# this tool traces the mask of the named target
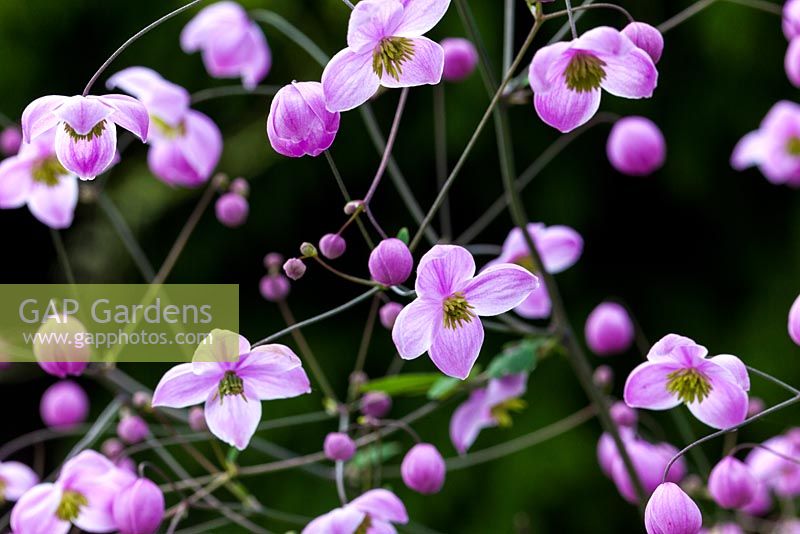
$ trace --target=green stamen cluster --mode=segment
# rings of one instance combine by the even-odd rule
[[[468,303],[463,293],[457,292],[444,300],[443,309],[444,324],[445,328],[454,329],[461,326],[462,322],[469,323],[475,316],[474,312],[472,311],[474,307]]]
[[[87,499],[81,493],[67,489],[63,494],[55,515],[63,521],[73,522],[78,516],[82,507],[87,505],[88,503]]]
[[[676,394],[681,401],[685,403],[701,402],[708,396],[712,389],[711,385],[707,378],[701,373],[694,369],[682,369],[668,374],[667,390],[672,393]]]
[[[218,393],[220,397],[220,402],[222,403],[225,396],[241,395],[246,400],[243,390],[243,382],[241,378],[237,376],[234,371],[226,371],[218,386]]]
[[[158,116],[150,115],[150,123],[165,137],[171,139],[177,137],[181,137],[185,135],[185,125],[182,123],[175,127],[171,126]]]
[[[511,427],[513,422],[511,414],[513,412],[520,412],[527,407],[527,403],[522,399],[518,399],[511,399],[492,407],[490,411],[492,416],[501,428]]]
[[[531,256],[524,256],[520,257],[513,261],[513,263],[519,266],[524,268],[530,272],[536,274],[536,269],[533,260]]]
[[[81,140],[86,141],[90,141],[96,137],[100,137],[105,129],[106,121],[102,120],[95,125],[87,134],[79,134],[68,124],[64,122],[64,129],[70,136],[73,140],[77,141]]]
[[[32,175],[35,182],[51,187],[58,185],[61,177],[69,174],[68,172],[55,157],[51,157],[44,160],[34,167],[32,171]]]
[[[402,72],[402,64],[411,59],[414,55],[414,44],[410,39],[399,37],[383,38],[373,52],[373,70],[378,77],[382,77],[384,72],[399,82],[399,77]]]
[[[367,534],[367,533],[371,526],[371,518],[369,515],[365,515],[365,517],[361,524],[357,528],[353,534]]]
[[[788,141],[786,145],[786,149],[789,154],[793,156],[800,156],[800,137],[791,137]]]
[[[583,53],[577,53],[571,60],[564,73],[567,87],[572,90],[578,92],[590,92],[600,87],[601,82],[605,79],[606,74],[603,68],[607,63],[592,55]]]

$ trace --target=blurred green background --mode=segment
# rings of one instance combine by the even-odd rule
[[[771,185],[756,171],[734,173],[727,161],[738,138],[755,128],[774,102],[797,97],[783,70],[784,39],[778,17],[721,2],[667,34],[658,90],[650,101],[627,101],[604,95],[602,110],[649,116],[662,127],[669,147],[666,166],[648,179],[620,176],[607,163],[604,147],[609,125],[598,125],[577,140],[524,191],[524,202],[533,220],[575,227],[587,241],[582,261],[558,278],[572,319],[579,333],[588,311],[608,296],[625,300],[652,340],[672,331],[691,336],[715,353],[730,353],[793,384],[800,383],[799,349],[788,338],[785,318],[800,288],[800,197],[796,190]],[[276,308],[257,293],[266,251],[295,255],[298,245],[339,228],[343,219],[338,191],[324,158],[292,160],[276,155],[267,143],[264,125],[270,101],[263,96],[236,96],[197,105],[222,127],[226,144],[219,171],[251,180],[251,216],[243,229],[227,230],[206,212],[168,281],[175,283],[240,283],[240,331],[253,341],[284,326]],[[556,439],[501,460],[449,474],[443,493],[428,498],[413,494],[397,480],[388,480],[405,502],[414,521],[442,532],[634,532],[642,529],[636,510],[624,502],[596,465],[595,448],[601,427],[594,421]],[[9,0],[0,3],[0,112],[17,119],[27,102],[46,94],[76,94],[106,57],[131,34],[181,3],[175,1]],[[154,265],[160,265],[201,192],[170,189],[147,173],[144,147],[135,143],[109,177],[107,188]],[[74,226],[63,234],[80,282],[137,282],[141,279],[100,208],[90,202],[79,206]],[[473,450],[495,444],[558,420],[588,403],[564,359],[544,361],[530,378],[527,409],[510,429],[483,432]],[[0,211],[5,243],[0,269],[4,284],[63,281],[47,229],[24,209]],[[148,66],[191,91],[236,83],[209,78],[198,55],[182,54],[177,35],[195,10],[164,24],[123,53],[106,74],[134,64]],[[412,90],[394,154],[425,210],[436,196],[431,87]],[[452,191],[452,207],[455,231],[461,232],[502,192],[495,139],[488,127]],[[243,481],[267,507],[313,517],[338,505],[334,486],[300,470]],[[344,393],[367,311],[366,304],[304,332],[338,392]],[[304,31],[331,55],[344,46],[348,10],[337,0],[249,0],[243,5],[274,10]],[[5,371],[1,397],[7,419],[0,436],[4,441],[41,426],[37,398],[53,380],[28,365]],[[332,152],[353,195],[365,194],[379,160],[357,112],[345,113]],[[446,86],[449,164],[453,165],[489,101],[477,72],[466,83]],[[297,318],[309,317],[353,297],[360,291],[311,266],[305,278],[293,285],[290,304]],[[265,84],[282,85],[293,80],[318,80],[322,71],[308,55],[275,30],[265,28],[275,61]],[[511,108],[517,169],[524,169],[559,135],[539,120],[530,104]],[[299,453],[316,452],[335,421],[260,433],[260,437]],[[472,0],[471,4],[499,77],[503,2]],[[413,225],[387,177],[372,207],[390,233]],[[656,25],[691,4],[684,0],[622,1],[636,18]],[[453,402],[415,426],[425,441],[436,443],[447,457],[455,454],[446,432]],[[312,396],[264,404],[264,420],[321,409],[318,389]],[[365,368],[372,377],[382,375],[394,356],[388,332],[378,329]],[[743,431],[743,442],[766,438],[797,422],[798,410],[787,410]],[[348,253],[336,264],[345,271],[365,276],[367,252],[355,232],[348,235]],[[384,133],[388,131],[398,94],[390,91],[373,103]],[[605,361],[617,371],[616,394],[640,356],[634,352]],[[501,244],[512,223],[504,213],[475,242]],[[582,31],[599,24],[624,25],[617,12],[593,11],[578,22]],[[466,35],[454,6],[431,37]],[[152,388],[166,367],[126,365],[125,369]],[[94,416],[112,397],[88,379],[79,379],[92,395]],[[785,394],[754,377],[753,392],[772,404]],[[666,414],[653,414],[668,440],[683,445]],[[485,364],[507,338],[489,334],[480,362]],[[517,46],[531,23],[522,0],[517,13]],[[391,415],[398,418],[420,404],[421,399],[397,399]],[[48,467],[55,467],[71,442],[49,444]],[[276,520],[257,520],[273,532],[299,527]],[[243,465],[265,461],[263,454],[248,449],[240,458]],[[419,358],[404,370],[433,371],[429,358]],[[535,46],[541,46],[560,26],[549,22]],[[715,440],[704,450],[717,459],[723,444]],[[183,526],[211,516],[193,511]],[[710,430],[695,422],[697,435]],[[203,473],[187,459],[191,472]],[[395,436],[406,448],[410,440]]]

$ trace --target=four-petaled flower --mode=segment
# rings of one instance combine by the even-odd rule
[[[221,440],[241,450],[245,449],[256,430],[262,414],[261,401],[294,397],[310,392],[310,383],[299,358],[286,346],[275,344],[252,348],[247,339],[230,331],[213,330],[210,335],[210,342],[199,345],[192,362],[175,366],[162,377],[154,392],[152,405],[176,408],[183,408],[205,402],[205,416],[208,429]]]
[[[469,374],[479,354],[484,338],[484,329],[479,317],[499,315],[513,309],[526,299],[539,286],[538,278],[524,268],[513,264],[499,264],[489,267],[475,277],[475,260],[465,248],[453,245],[436,245],[421,258],[417,269],[416,290],[417,298],[399,313],[392,331],[392,337],[401,358],[414,359],[428,351],[433,362],[444,374],[464,380]]]
[[[313,520],[303,529],[302,534],[388,534],[397,532],[391,523],[405,524],[409,521],[406,509],[402,502],[395,494],[385,489],[375,489],[368,491],[344,506],[333,510]]]
[[[323,72],[322,81],[327,108],[333,112],[350,110],[359,106],[372,97],[381,86],[389,88],[411,87],[427,84],[434,85],[440,83],[444,66],[444,52],[440,45],[422,36],[439,22],[449,7],[450,0],[362,0],[356,5],[351,14],[348,27],[347,40],[348,47],[336,54],[330,61]]]
[[[624,400],[631,407],[665,411],[684,402],[694,416],[707,425],[720,429],[727,428],[742,422],[746,417],[748,405],[749,378],[746,367],[740,359],[732,355],[721,355],[706,359],[707,349],[687,337],[671,334],[663,338],[653,346],[647,356],[648,361],[637,366],[628,377],[624,390]]]

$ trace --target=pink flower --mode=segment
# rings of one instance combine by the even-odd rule
[[[440,43],[444,52],[444,68],[442,78],[451,82],[457,82],[462,81],[470,76],[474,71],[479,59],[477,50],[471,41],[463,38],[445,38]]]
[[[626,36],[638,47],[646,52],[651,58],[656,65],[659,62],[664,48],[664,38],[660,31],[656,28],[648,24],[640,22],[630,22],[621,32]]]
[[[655,123],[645,117],[631,116],[618,120],[613,126],[608,138],[606,150],[608,158],[613,167],[621,173],[632,176],[645,176],[651,174],[663,166],[666,156],[666,143],[663,135]]]
[[[714,501],[721,507],[729,509],[739,509],[751,503],[756,495],[759,482],[749,466],[732,456],[726,456],[711,471],[708,482],[708,489]]]
[[[568,132],[587,122],[599,109],[602,88],[616,96],[634,99],[651,97],[657,84],[658,74],[652,58],[618,30],[608,27],[598,27],[569,42],[559,42],[539,49],[534,56],[529,73],[530,84],[534,94],[534,106],[541,119],[546,123],[563,132]]]
[[[276,152],[289,157],[316,156],[320,155],[332,145],[338,131],[340,122],[340,114],[327,111],[322,85],[317,82],[294,82],[279,90],[273,98],[267,120],[267,133],[271,145]]]
[[[245,223],[249,214],[249,203],[245,197],[235,192],[226,192],[219,197],[215,204],[215,214],[219,222],[230,228],[236,228]]]
[[[800,496],[800,465],[780,457],[771,451],[793,458],[800,458],[800,430],[793,429],[784,434],[768,439],[762,445],[767,448],[756,448],[749,453],[745,461],[754,475],[777,495],[781,497],[790,498]]]
[[[436,366],[445,374],[462,379],[468,376],[479,354],[484,338],[484,331],[479,316],[495,316],[513,309],[527,298],[538,286],[538,279],[525,268],[511,264],[495,264],[475,276],[475,264],[472,255],[463,247],[452,245],[436,245],[422,257],[418,265],[415,287],[417,298],[403,309],[398,316],[392,331],[392,338],[401,358],[414,359],[427,352]]]
[[[346,111],[358,107],[372,97],[382,85],[388,88],[411,87],[427,84],[434,85],[440,82],[444,66],[444,53],[441,46],[422,36],[437,24],[447,11],[451,0],[361,0],[350,15],[347,38],[348,47],[336,54],[330,61],[323,72],[322,81],[327,107],[332,112]]]
[[[303,529],[302,534],[354,534],[364,532],[368,534],[389,534],[396,531],[391,523],[407,524],[408,520],[407,512],[404,505],[395,494],[385,489],[374,489],[366,492],[343,507],[335,509],[313,520]]]
[[[470,397],[455,410],[450,421],[450,438],[455,448],[460,454],[464,454],[473,444],[483,429],[499,426],[509,426],[511,422],[510,411],[522,408],[525,402],[518,399],[525,393],[527,384],[527,374],[522,373],[489,380],[487,387],[475,389],[471,392]]]
[[[631,345],[634,339],[634,328],[633,323],[626,309],[618,303],[610,302],[602,302],[588,316],[585,327],[585,335],[587,344],[594,353],[601,356],[606,356],[625,352]]]
[[[746,418],[748,405],[749,377],[745,366],[738,357],[725,354],[706,359],[707,349],[684,337],[670,333],[653,346],[647,356],[648,361],[637,366],[630,374],[625,384],[624,395],[625,402],[632,407],[663,410],[685,403],[694,416],[704,423],[714,428],[722,429],[738,424]]]
[[[446,467],[444,459],[436,447],[428,443],[418,443],[408,451],[401,464],[401,476],[406,486],[415,491],[422,494],[434,494],[440,491],[445,481]]]
[[[773,184],[785,184],[795,187],[800,186],[800,105],[787,101],[780,101],[773,106],[761,123],[759,129],[745,135],[736,145],[731,158],[731,164],[737,171],[753,166],[758,166],[763,175]]]
[[[10,126],[3,129],[0,133],[0,153],[6,156],[11,156],[16,155],[20,148],[22,143],[22,134],[20,129],[15,126]]]
[[[368,264],[370,274],[374,280],[386,286],[399,285],[406,281],[410,275],[413,268],[413,257],[407,245],[398,238],[389,238],[381,241],[370,253]]]
[[[55,483],[43,483],[33,487],[22,496],[13,508],[11,516],[11,527],[14,532],[22,534],[65,534],[74,526],[88,532],[109,532],[118,530],[112,512],[113,499],[118,492],[130,485],[135,478],[133,474],[115,467],[111,461],[94,451],[86,450],[66,462]]]
[[[275,344],[252,348],[244,337],[228,331],[212,330],[212,342],[199,345],[192,362],[175,366],[162,377],[153,395],[153,406],[183,408],[205,402],[205,417],[209,430],[221,440],[241,450],[246,448],[261,418],[261,401],[293,397],[310,392],[310,383],[299,358],[286,346]]]
[[[260,280],[259,289],[262,296],[265,300],[272,302],[277,302],[285,299],[288,295],[290,291],[290,282],[284,275],[277,273],[273,274],[267,274]]]
[[[782,28],[785,36],[789,41],[800,35],[800,0],[787,0],[783,6],[782,21]]]
[[[263,33],[258,25],[249,18],[245,10],[237,2],[223,1],[204,8],[185,26],[180,36],[181,47],[187,54],[200,50],[206,69],[211,76],[218,78],[232,78],[241,77],[243,85],[250,90],[256,87],[269,72],[272,60],[271,53]]]
[[[34,217],[51,228],[59,229],[71,226],[78,199],[79,191],[77,177],[65,169],[57,159],[55,151],[55,130],[51,129],[29,144],[24,144],[17,155],[8,158],[0,162],[0,208],[7,209],[20,207],[26,204]]]
[[[88,395],[78,384],[69,380],[62,380],[50,386],[43,394],[40,403],[40,416],[47,427],[63,430],[72,428],[86,421],[90,405]]]
[[[116,526],[121,534],[154,534],[157,530],[163,519],[165,512],[165,501],[163,493],[156,484],[145,478],[139,478],[115,496],[112,506],[112,511]]]
[[[39,481],[38,475],[30,468],[26,465],[19,462],[11,461],[6,462],[0,462],[0,500],[5,502],[12,501],[16,501],[31,488],[35,486]]]
[[[561,272],[575,264],[581,256],[583,248],[583,240],[579,234],[570,227],[558,225],[547,227],[542,223],[529,223],[526,228],[533,241],[542,260],[544,269],[553,274]],[[501,255],[487,265],[491,266],[504,263],[514,263],[534,272],[534,266],[522,231],[518,228],[513,228],[503,244]],[[532,319],[542,319],[548,317],[551,312],[551,302],[546,288],[542,286],[537,290],[532,292],[514,311],[525,318]]]
[[[694,501],[674,483],[667,482],[659,486],[648,501],[645,511],[645,526],[648,534],[697,534],[702,527],[702,514]]]
[[[107,88],[119,88],[133,95],[143,103],[150,115],[152,127],[149,140],[148,166],[155,176],[170,185],[196,187],[206,182],[219,162],[222,150],[222,135],[215,123],[206,115],[189,108],[190,95],[185,89],[166,80],[153,70],[143,67],[131,67],[114,74],[107,82]]]
[[[144,142],[148,137],[149,119],[145,106],[136,99],[123,95],[112,94],[101,96],[75,96],[69,97],[54,95],[39,98],[28,105],[22,115],[23,140],[29,143],[55,127],[55,150],[58,160],[65,169],[85,180],[90,180],[107,170],[115,160],[117,139],[116,125],[132,132]]]

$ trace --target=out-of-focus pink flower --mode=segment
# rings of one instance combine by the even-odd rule
[[[364,394],[359,404],[359,408],[364,415],[370,417],[377,419],[382,418],[388,414],[392,406],[392,400],[390,396],[384,392],[380,391],[372,391]]]
[[[788,318],[788,329],[791,339],[798,345],[800,345],[800,296],[798,296],[791,307]]]
[[[188,422],[189,426],[193,431],[198,432],[208,430],[205,420],[204,408],[197,406],[190,408],[188,415]]]
[[[290,291],[290,282],[284,275],[277,273],[273,274],[268,274],[262,277],[259,286],[260,293],[265,300],[272,302],[277,302],[285,299],[288,295]]]
[[[395,323],[396,319],[403,307],[400,303],[394,302],[388,302],[379,308],[379,313],[380,321],[383,327],[391,331]]]
[[[789,41],[800,34],[800,0],[788,0],[784,3],[782,15],[782,28],[785,36]]]
[[[765,402],[761,398],[757,397],[749,397],[747,417],[751,417],[760,413],[766,408]]]
[[[0,153],[6,156],[12,156],[17,154],[22,144],[22,133],[19,127],[13,126],[8,126],[0,132]]]
[[[610,415],[615,424],[621,427],[635,427],[637,423],[638,417],[636,410],[629,407],[623,402],[617,400],[610,408]]]
[[[271,52],[260,26],[250,19],[242,6],[232,1],[222,1],[209,6],[200,11],[184,28],[180,36],[181,48],[187,53],[201,51],[204,64],[209,74],[217,78],[241,78],[244,86],[249,89],[255,88],[268,73],[272,62]]]
[[[585,335],[588,346],[597,355],[605,356],[625,352],[631,345],[634,339],[634,327],[631,319],[626,309],[618,303],[610,302],[603,302],[592,311],[587,319],[585,327]]]
[[[306,271],[306,266],[302,260],[298,258],[290,258],[283,264],[283,269],[287,277],[291,279],[296,281],[303,277]]]
[[[442,78],[451,82],[459,82],[469,77],[474,71],[479,59],[477,50],[472,42],[463,38],[444,38],[440,44],[444,52],[444,68]]]
[[[165,512],[165,501],[163,493],[156,484],[145,478],[139,478],[115,496],[112,506],[112,512],[116,527],[121,534],[154,534],[163,520]]]
[[[294,82],[278,91],[272,101],[267,122],[267,133],[271,145],[276,152],[289,157],[318,156],[331,146],[339,129],[340,117],[339,112],[330,112],[326,107],[322,84],[318,82]]]
[[[413,269],[413,256],[405,243],[398,238],[389,238],[381,241],[372,251],[369,256],[368,265],[370,273],[373,279],[382,284],[388,286],[401,284],[407,280]]]
[[[406,486],[421,494],[431,494],[438,493],[444,484],[446,471],[445,461],[436,447],[428,443],[418,443],[408,451],[401,464],[401,476]]]
[[[18,500],[23,494],[40,482],[38,475],[30,468],[26,465],[19,462],[11,461],[0,462],[0,499],[5,502],[13,502]]]
[[[226,192],[217,199],[215,206],[215,213],[219,222],[230,228],[235,228],[240,226],[246,222],[249,212],[249,204],[246,198],[239,194],[232,192]]]
[[[651,58],[656,65],[662,56],[664,45],[664,38],[660,31],[656,28],[648,24],[640,22],[631,22],[623,29],[621,33],[628,37],[635,45],[645,51]]]
[[[607,365],[600,365],[595,370],[593,374],[593,382],[599,389],[606,390],[610,389],[613,383],[614,373],[612,368]]]
[[[729,509],[738,509],[748,505],[754,499],[759,482],[749,466],[732,456],[726,456],[714,467],[709,476],[708,489],[713,499],[719,506]]]
[[[338,432],[332,432],[326,435],[323,445],[323,450],[327,458],[336,461],[346,461],[353,457],[356,451],[356,444],[346,433]]]
[[[776,436],[767,440],[762,443],[764,448],[756,448],[749,453],[745,461],[755,476],[768,487],[772,489],[778,496],[788,498],[800,497],[800,466],[796,463],[783,458],[774,452],[792,458],[800,458],[800,429],[792,429],[782,435]]]
[[[40,403],[40,414],[43,421],[48,427],[58,429],[67,429],[72,428],[85,421],[89,412],[89,398],[83,389],[73,381],[67,380],[62,380],[49,387],[42,396]]]
[[[149,434],[149,429],[147,424],[140,416],[129,414],[122,417],[117,426],[117,435],[124,441],[129,444],[134,444],[143,441]]]
[[[667,482],[658,486],[648,501],[645,511],[645,526],[648,534],[697,534],[702,527],[702,515],[696,503],[674,483]]]
[[[73,316],[52,316],[38,328],[33,347],[34,355],[40,367],[46,372],[63,379],[69,375],[77,376],[81,375],[87,366],[91,355],[91,350],[89,346],[79,341],[86,335],[86,329],[80,321]]]
[[[756,165],[768,181],[776,185],[785,184],[794,187],[800,186],[800,105],[787,101],[780,101],[773,106],[760,124],[759,129],[749,133],[740,140],[734,149],[731,159],[731,164],[737,171]]]
[[[374,489],[368,491],[344,506],[333,510],[313,520],[303,529],[302,534],[355,534],[359,532],[365,532],[371,534],[389,534],[395,532],[392,523],[406,524],[408,520],[407,512],[402,502],[395,494],[385,489]]]
[[[630,116],[618,120],[612,128],[607,141],[607,155],[610,162],[617,171],[630,176],[645,176],[651,174],[663,166],[666,156],[666,144],[663,134],[654,122],[644,117],[636,116]]]

